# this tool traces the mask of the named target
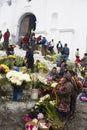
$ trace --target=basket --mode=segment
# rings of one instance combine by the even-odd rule
[[[25,129],[28,130],[38,130],[38,124],[34,122],[30,121],[25,124]]]
[[[57,122],[52,122],[51,127],[52,130],[63,130],[65,123],[60,121],[55,121]]]
[[[38,126],[39,130],[49,130],[50,126],[50,125],[49,121],[48,123],[44,120],[40,120],[38,124]]]

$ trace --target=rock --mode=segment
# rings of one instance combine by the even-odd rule
[[[35,101],[28,101],[24,102],[26,101],[22,102],[24,101],[20,102],[15,102],[11,100],[7,101],[9,102],[5,101],[1,103],[0,104],[0,130],[24,130],[25,128],[24,129],[25,125],[25,121],[23,119],[26,114],[27,112],[28,114],[29,109],[30,109],[35,105]]]

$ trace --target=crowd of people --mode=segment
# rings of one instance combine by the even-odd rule
[[[87,90],[87,53],[84,53],[84,57],[81,59],[80,60],[79,48],[76,49],[75,56],[75,64],[72,70],[71,71],[68,67],[67,61],[69,57],[70,51],[70,50],[67,43],[64,44],[64,47],[61,42],[62,41],[58,41],[57,45],[56,45],[58,56],[57,67],[53,67],[46,75],[46,77],[48,80],[52,80],[60,82],[59,83],[60,87],[58,87],[59,91],[58,90],[58,95],[60,100],[58,108],[58,112],[62,119],[72,118],[75,115],[76,111],[76,101],[77,97],[80,93],[85,92],[87,93],[86,88]],[[46,56],[48,50],[51,52],[53,52],[54,46],[54,39],[48,42],[47,38],[42,36],[41,35],[36,38],[34,32],[29,38],[29,34],[27,33],[21,40],[19,43],[20,48],[23,48],[26,52],[25,58],[28,70],[29,69],[31,69],[31,72],[34,72],[34,51],[37,50],[38,50],[38,46],[41,45],[42,49],[41,51],[43,56]],[[4,34],[3,36],[1,30],[0,33],[0,40],[2,39],[2,35],[4,39],[3,43],[3,47],[6,52],[7,55],[14,55],[14,47],[10,42],[9,40],[10,36],[10,32],[8,28]],[[84,76],[82,75],[80,70],[79,69],[79,64],[83,69],[84,67]],[[57,68],[58,67],[60,67],[60,71],[58,73]],[[79,79],[79,72],[81,77]]]
[[[77,75],[77,71],[76,73],[73,68],[72,70],[68,69],[68,64],[67,66],[66,64],[67,67],[66,67],[64,72],[64,67],[62,73],[61,72],[62,67],[60,67],[60,71],[57,70],[57,67],[53,67],[52,70],[49,71],[46,75],[46,79],[49,81],[55,81],[59,83],[57,90],[57,93],[59,98],[59,102],[57,107],[58,113],[60,117],[61,120],[64,121],[68,119],[73,119],[75,117],[76,113],[76,106],[77,96],[79,96],[81,94],[86,94],[85,96],[87,99],[87,68],[84,75],[84,76],[80,78],[78,74]]]
[[[7,55],[14,55],[14,51],[15,45],[13,45],[10,39],[10,32],[8,28],[3,35],[1,29],[0,32],[0,42],[3,37],[3,43],[2,41],[3,46],[2,44],[3,47],[4,52],[5,51]]]

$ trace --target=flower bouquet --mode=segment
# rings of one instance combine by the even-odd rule
[[[39,123],[39,129],[42,130],[49,130],[50,126],[50,123],[45,120],[40,120]]]
[[[0,67],[0,73],[3,73],[1,74],[6,73],[9,71],[9,67],[7,65],[3,64],[1,64]]]
[[[25,129],[28,130],[38,130],[38,120],[32,119],[34,120],[28,121],[25,125]]]
[[[23,90],[25,87],[27,83],[31,81],[29,74],[20,72],[14,70],[10,70],[6,75],[6,77],[10,82],[13,87],[13,100],[18,101],[22,99],[23,91]]]
[[[6,75],[7,79],[11,82],[12,86],[19,88],[24,88],[24,87],[28,82],[32,82],[31,81],[29,74],[15,71],[16,70],[10,70]]]

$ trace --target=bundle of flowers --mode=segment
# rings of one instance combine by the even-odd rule
[[[17,87],[23,87],[23,83],[25,86],[26,83],[31,82],[31,80],[29,74],[15,71],[16,70],[10,70],[6,75],[6,77],[11,83],[12,84]]]
[[[12,57],[9,56],[9,57],[4,56],[6,57],[1,57],[0,60],[0,64],[4,64],[8,66],[9,68],[14,66],[14,63],[15,61],[12,55]]]
[[[49,70],[46,64],[42,62],[41,62],[38,60],[34,63],[37,70],[38,68],[38,71],[41,70],[45,72],[47,72]]]
[[[38,120],[36,119],[32,119],[34,120],[28,121],[25,125],[25,129],[28,130],[38,130]]]
[[[39,79],[38,81],[38,75],[35,73],[31,73],[30,75],[31,81],[31,85],[33,89],[34,87],[34,89],[39,87],[39,83],[38,85],[39,81],[38,83]]]
[[[17,57],[14,55],[8,55],[8,59],[9,58],[15,59]]]
[[[45,59],[51,61],[56,62],[58,59],[58,54],[53,54],[51,55],[46,55]]]
[[[24,58],[20,56],[16,56],[15,62],[14,65],[18,67],[21,67],[27,64],[24,63]]]
[[[72,60],[67,60],[68,69],[73,69],[73,68],[75,64],[76,63]]]
[[[46,101],[50,100],[50,96],[51,95],[47,94],[44,96],[39,98],[38,102],[36,102],[36,105],[40,105],[44,103]]]
[[[7,73],[9,71],[9,67],[7,65],[3,64],[1,64],[0,67],[0,73]]]
[[[50,126],[49,122],[46,122],[46,120],[40,120],[39,123],[39,129],[43,130],[47,130],[51,127]]]

